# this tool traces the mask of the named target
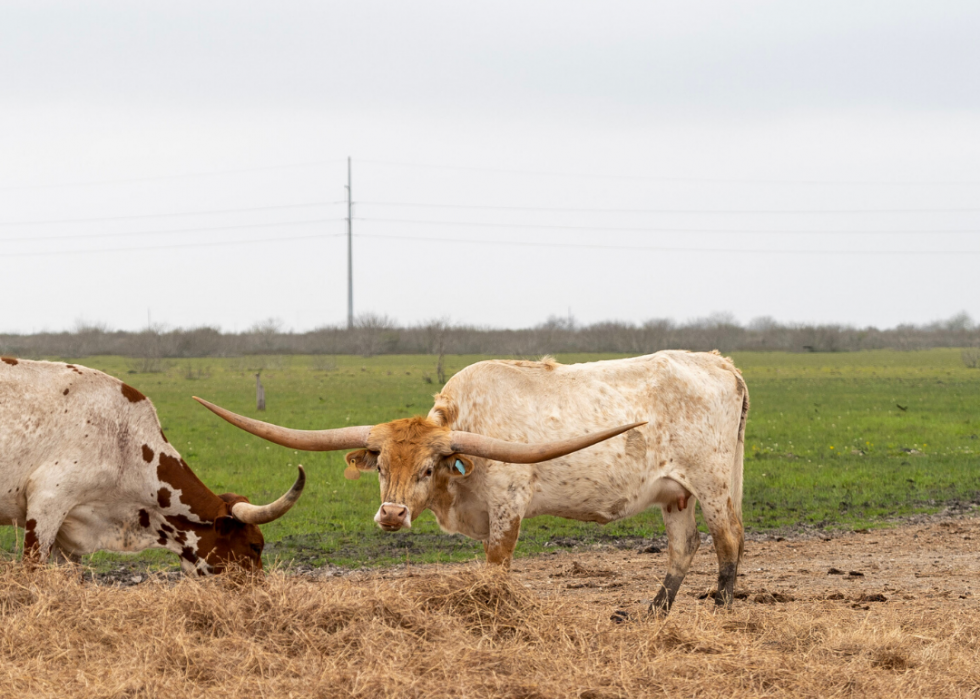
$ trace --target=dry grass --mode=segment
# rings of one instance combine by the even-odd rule
[[[166,582],[161,580],[123,589],[83,583],[63,570],[46,569],[30,577],[15,563],[0,566],[0,697],[279,697],[476,697],[775,696],[980,696],[980,619],[967,612],[930,612],[878,605],[870,611],[851,610],[832,603],[770,605],[742,602],[732,613],[715,613],[710,606],[694,605],[664,621],[650,618],[614,625],[606,605],[538,598],[513,577],[474,567],[393,579],[377,574],[359,579],[314,579],[273,574],[256,583],[238,584],[228,580]]]

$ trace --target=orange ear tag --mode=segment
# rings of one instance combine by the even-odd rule
[[[356,466],[352,463],[349,463],[344,472],[344,477],[348,480],[356,480],[360,478],[360,473]]]

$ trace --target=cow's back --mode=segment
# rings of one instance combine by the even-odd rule
[[[84,470],[90,478],[101,472],[101,478],[117,479],[120,470],[139,453],[140,445],[160,441],[159,425],[153,405],[140,393],[117,379],[96,370],[63,363],[5,359],[0,365],[0,490],[0,513],[6,509],[2,504],[24,490],[31,473],[42,465],[57,462],[65,471]]]
[[[680,351],[663,351],[654,354],[630,358],[564,365],[547,358],[539,362],[492,360],[471,365],[455,375],[438,395],[430,417],[453,428],[516,441],[535,441],[566,436],[571,425],[576,432],[592,431],[630,422],[648,420],[652,427],[696,419],[698,414],[722,408],[726,413],[739,393],[738,373],[731,361],[715,353],[695,353]]]

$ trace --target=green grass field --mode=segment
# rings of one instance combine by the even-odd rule
[[[935,511],[950,503],[980,499],[980,371],[963,367],[958,349],[904,353],[890,351],[830,354],[738,353],[732,356],[746,378],[752,399],[746,442],[744,513],[747,529],[755,531],[794,526],[869,527],[896,516]],[[287,516],[263,528],[268,543],[266,558],[346,565],[377,565],[399,561],[461,560],[483,555],[480,543],[440,532],[431,513],[424,513],[409,532],[390,534],[377,530],[372,519],[380,501],[376,477],[366,473],[358,482],[343,479],[343,453],[299,453],[270,444],[229,426],[190,399],[197,394],[235,411],[291,427],[311,429],[374,423],[427,412],[439,385],[423,380],[436,374],[434,356],[381,356],[369,358],[343,357],[257,357],[169,361],[162,373],[135,373],[140,361],[114,357],[90,357],[77,362],[120,377],[152,398],[169,439],[204,482],[216,492],[236,491],[259,503],[275,499],[291,485],[300,462],[310,476],[303,498]],[[543,517],[524,522],[517,555],[538,553],[557,540],[561,544],[658,535],[663,531],[659,511],[604,526]],[[261,368],[268,411],[256,414],[253,373]],[[446,376],[486,356],[456,356],[446,358]],[[172,553],[159,551],[140,554],[153,565],[177,566]],[[0,528],[0,544],[8,553],[15,547],[12,528]],[[560,355],[558,360],[567,363],[608,358],[612,355]],[[102,552],[89,558],[94,565],[109,565],[119,558]]]

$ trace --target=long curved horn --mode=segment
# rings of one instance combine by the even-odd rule
[[[231,509],[231,513],[234,518],[246,524],[264,524],[277,519],[286,513],[295,503],[299,498],[305,486],[306,476],[302,466],[298,465],[298,478],[288,492],[272,503],[264,506],[258,506],[242,502],[234,504]]]
[[[286,428],[238,415],[195,396],[195,400],[225,420],[245,431],[277,444],[291,448],[309,451],[328,451],[363,448],[367,446],[367,439],[373,426],[360,426],[321,430],[301,430]]]
[[[451,431],[451,447],[454,452],[510,463],[536,463],[560,457],[585,448],[647,423],[643,421],[617,427],[578,437],[553,442],[533,444],[516,443],[472,433],[459,431]]]

